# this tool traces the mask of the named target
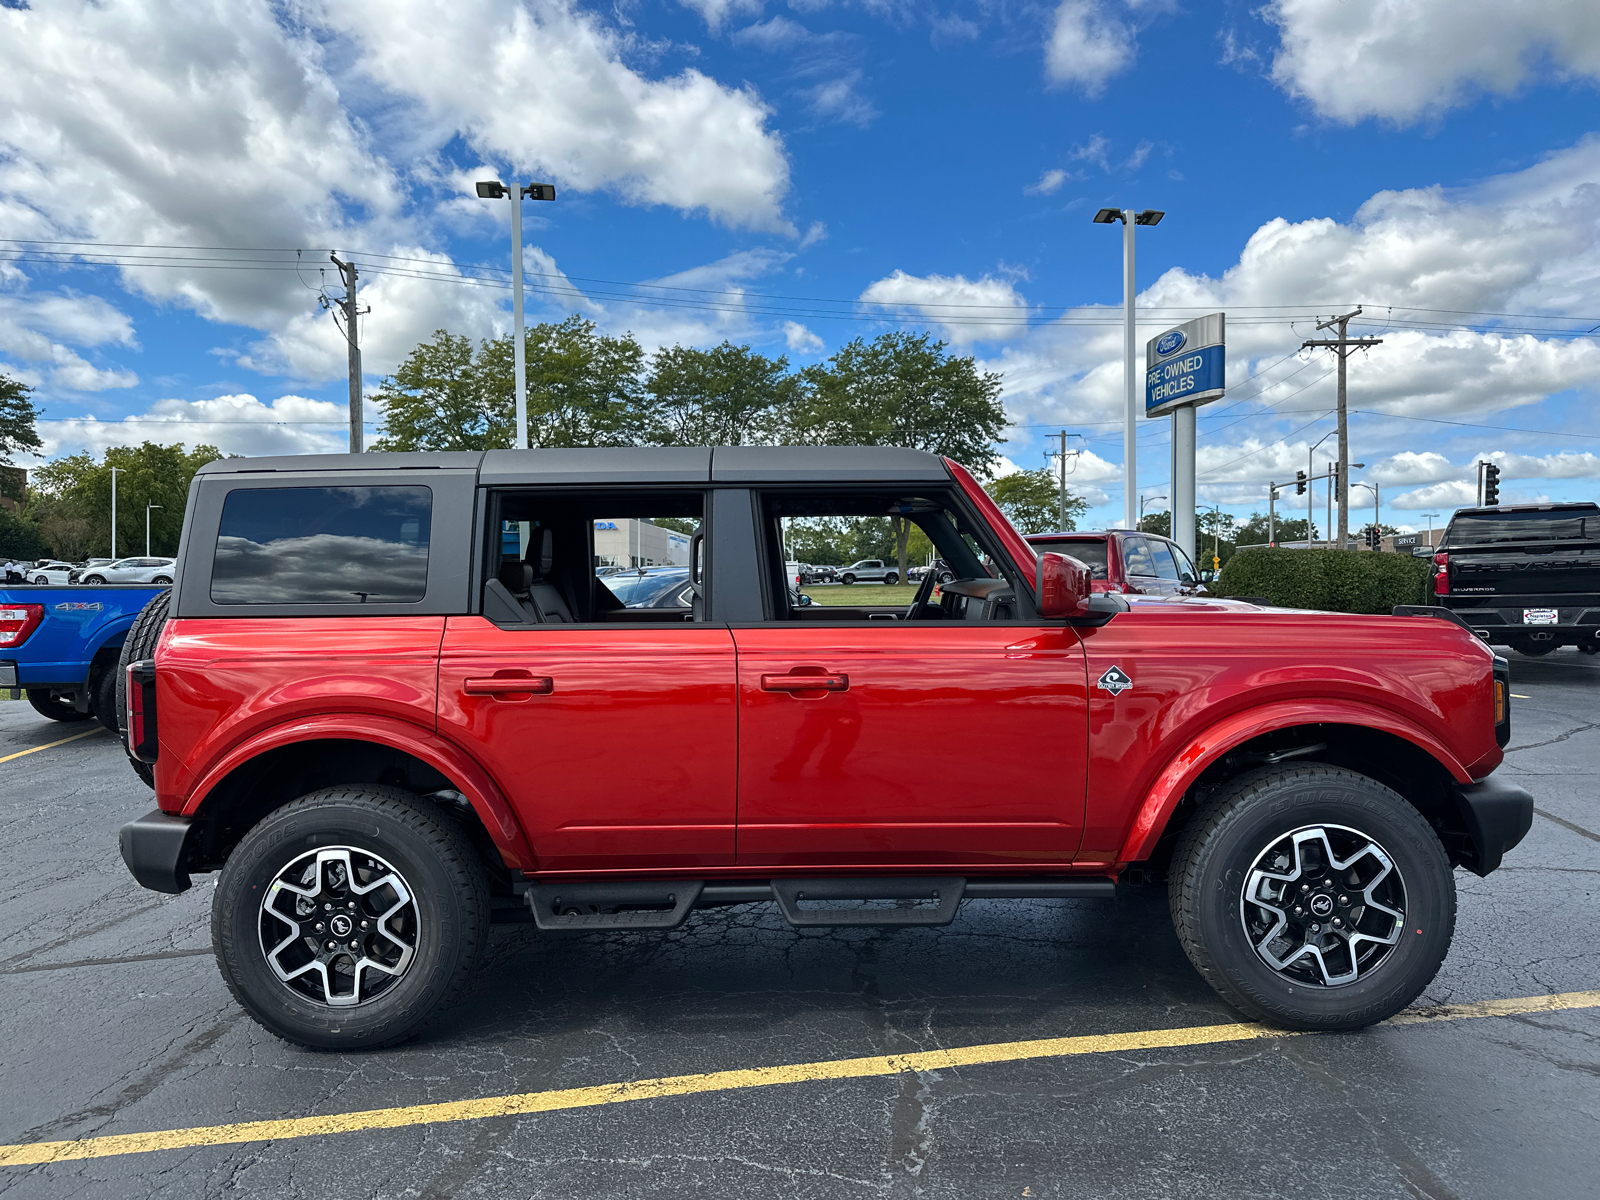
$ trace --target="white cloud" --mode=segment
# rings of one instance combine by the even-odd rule
[[[978,341],[993,341],[1021,335],[1028,305],[1009,281],[988,276],[972,281],[960,275],[949,277],[937,275],[917,277],[898,270],[866,287],[859,299],[864,303],[905,311],[913,311],[940,327],[946,339],[959,346]]]
[[[807,354],[820,354],[824,348],[824,341],[804,325],[792,320],[786,320],[783,324],[783,330],[788,348],[791,352]]]
[[[813,221],[798,244],[798,249],[803,251],[827,239],[827,227],[822,221]]]
[[[419,123],[433,123],[438,143],[459,132],[480,152],[580,190],[610,190],[629,202],[703,212],[725,225],[789,231],[780,206],[789,186],[789,167],[780,138],[766,127],[770,110],[752,89],[726,87],[692,67],[665,79],[648,79],[623,61],[637,43],[566,0],[393,0],[382,7],[325,3],[318,8],[318,23],[351,37],[360,71],[396,95],[420,104]]]
[[[139,379],[133,371],[118,367],[97,367],[71,347],[94,348],[105,346],[138,347],[131,319],[102,298],[70,291],[38,293],[29,290],[27,276],[13,268],[0,275],[0,355],[9,360],[10,372],[32,387],[48,384],[64,390],[93,392],[134,386]]]
[[[43,422],[39,427],[45,458],[86,450],[98,456],[108,447],[153,442],[159,444],[214,445],[225,453],[252,455],[342,452],[348,447],[347,410],[343,405],[292,395],[281,396],[267,405],[248,393],[195,402],[172,399],[159,400],[142,414],[110,422],[91,418]]]
[[[1407,124],[1470,101],[1476,94],[1509,95],[1544,73],[1566,78],[1600,79],[1600,9],[1589,0],[1403,0],[1274,0],[1265,11],[1281,32],[1281,46],[1273,64],[1273,78],[1291,93],[1309,101],[1324,116],[1347,123],[1375,117]]]
[[[681,5],[698,13],[705,21],[709,29],[714,33],[719,32],[728,19],[737,14],[759,15],[762,9],[762,0],[678,0]]]
[[[1076,87],[1091,98],[1100,95],[1109,79],[1132,66],[1136,52],[1132,29],[1127,24],[1108,14],[1103,0],[1063,0],[1056,12],[1045,56],[1046,76],[1053,84]]]
[[[1059,191],[1068,178],[1068,173],[1061,169],[1051,169],[1045,171],[1036,182],[1024,188],[1024,193],[1031,195],[1052,195]]]
[[[823,82],[805,91],[811,110],[821,118],[865,127],[881,114],[859,90],[863,72],[852,70],[843,75]]]

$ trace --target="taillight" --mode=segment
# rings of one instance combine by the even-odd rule
[[[155,698],[155,665],[153,660],[142,660],[128,665],[126,681],[127,751],[132,758],[148,764],[156,762],[158,749]]]
[[[1449,594],[1449,585],[1448,568],[1449,558],[1446,552],[1434,554],[1433,561],[1435,567],[1434,590],[1435,595],[1444,596]]]
[[[0,607],[0,648],[16,647],[22,644],[42,621],[44,610],[43,604],[21,604]]]

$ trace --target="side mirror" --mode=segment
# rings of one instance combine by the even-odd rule
[[[1078,560],[1058,553],[1046,552],[1038,556],[1036,568],[1036,592],[1040,616],[1046,619],[1058,619],[1078,616],[1086,614],[1091,588],[1091,577],[1089,568]]]

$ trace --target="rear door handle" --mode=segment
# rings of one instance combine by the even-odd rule
[[[463,691],[470,695],[545,694],[553,693],[553,679],[549,677],[535,677],[524,675],[518,677],[501,676],[482,678],[467,678],[463,685]]]
[[[795,674],[771,675],[761,675],[760,680],[762,690],[787,692],[804,691],[843,691],[848,689],[849,684],[848,675],[841,673],[799,675]]]

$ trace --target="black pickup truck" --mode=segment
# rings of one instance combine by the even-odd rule
[[[1540,655],[1571,644],[1590,654],[1600,653],[1600,504],[1577,503],[1461,509],[1455,513],[1434,556],[1433,603],[1453,611],[1488,643],[1509,646],[1523,654]]]

